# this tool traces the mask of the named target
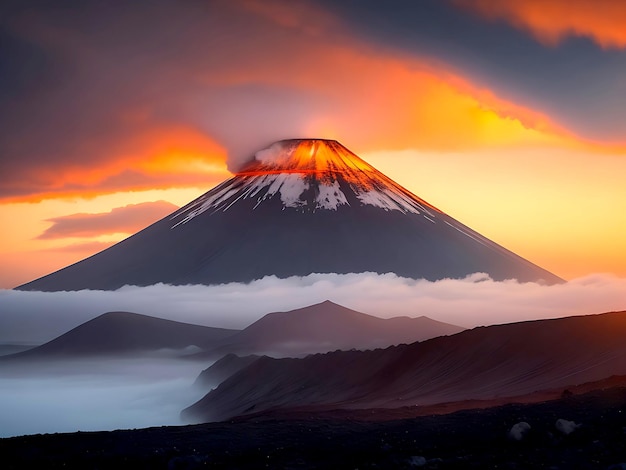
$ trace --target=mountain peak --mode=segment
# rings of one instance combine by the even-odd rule
[[[276,142],[265,149],[258,151],[254,156],[234,177],[178,211],[171,219],[177,219],[173,227],[185,224],[195,217],[207,211],[211,213],[228,211],[236,202],[251,203],[254,210],[261,204],[279,201],[283,209],[294,209],[299,212],[315,212],[319,210],[335,211],[352,207],[369,206],[384,210],[423,215],[431,220],[439,210],[402,187],[367,163],[335,140],[317,139],[290,139]]]
[[[376,172],[375,169],[335,140],[317,139],[294,139],[282,140],[274,143],[267,148],[256,152],[253,159],[243,166],[237,175],[242,176],[254,176],[263,174],[286,173],[318,174],[329,172],[337,172],[341,173],[358,171],[369,172]]]

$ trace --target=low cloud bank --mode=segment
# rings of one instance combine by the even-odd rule
[[[284,279],[269,277],[247,284],[236,283],[217,286],[177,286],[125,287],[116,291],[42,292],[0,291],[0,343],[41,342],[51,339],[80,324],[107,311],[125,310],[182,321],[215,326],[244,327],[268,312],[290,310],[328,299],[356,310],[383,317],[425,315],[435,319],[469,327],[496,323],[584,314],[626,309],[626,279],[605,275],[588,276],[562,285],[544,286],[530,283],[496,282],[479,273],[462,280],[418,281],[391,275],[364,274],[314,275]],[[179,411],[199,399],[204,392],[191,386],[200,371],[209,365],[163,358],[91,360],[37,364],[0,364],[0,415],[4,419],[0,437],[45,432],[64,432],[146,427],[180,423]]]
[[[626,279],[604,274],[591,275],[559,285],[547,286],[511,281],[497,282],[480,273],[461,280],[446,279],[435,282],[402,278],[392,274],[361,273],[357,274],[320,274],[282,279],[271,276],[248,284],[234,283],[215,286],[180,286],[158,285],[147,287],[127,286],[115,291],[41,292],[0,290],[0,343],[39,343],[47,341],[90,319],[108,311],[128,311],[180,321],[211,326],[242,328],[266,314],[275,311],[285,311],[329,300],[359,311],[384,318],[403,315],[415,317],[424,315],[434,319],[467,327],[620,310],[626,310]]]

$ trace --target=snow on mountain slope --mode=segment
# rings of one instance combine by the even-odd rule
[[[398,185],[337,142],[318,139],[295,139],[275,143],[267,149],[257,152],[254,160],[233,178],[219,186],[217,190],[198,199],[176,213],[173,219],[181,219],[174,225],[183,224],[206,211],[227,211],[239,200],[251,198],[256,201],[255,208],[264,201],[276,197],[280,199],[284,207],[303,211],[334,210],[343,205],[350,205],[348,194],[361,205],[369,205],[383,209],[418,214],[433,219],[438,210]],[[313,195],[308,194],[312,189]]]

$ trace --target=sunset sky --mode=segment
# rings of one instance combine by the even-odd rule
[[[145,227],[224,180],[257,151],[283,138],[311,137],[335,139],[411,191],[492,240],[568,280],[600,272],[626,277],[626,4],[617,0],[326,0],[308,1],[264,0],[105,2],[6,0],[0,6],[0,286],[8,289],[84,258]]]

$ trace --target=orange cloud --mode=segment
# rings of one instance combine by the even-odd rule
[[[54,166],[29,168],[25,179],[14,183],[14,195],[3,198],[5,202],[37,202],[47,198],[70,197],[93,197],[102,194],[131,190],[163,189],[175,187],[204,186],[210,187],[228,175],[225,164],[226,158],[226,151],[214,141],[198,131],[180,126],[165,129],[158,127],[145,131],[130,141],[113,141],[109,142],[110,154],[107,160],[95,165],[88,160],[82,165],[60,161],[55,162]]]
[[[179,208],[175,205],[164,201],[156,201],[137,204],[131,204],[124,207],[117,207],[106,213],[87,213],[75,214],[47,219],[52,225],[36,238],[40,239],[49,239],[75,237],[92,237],[104,234],[125,233],[132,234],[172,212]]]
[[[103,250],[117,243],[113,241],[108,242],[90,241],[91,242],[80,243],[76,243],[64,246],[59,247],[55,247],[47,249],[40,251],[47,253],[52,252],[76,254],[79,254],[83,256],[92,254]]]
[[[544,44],[555,45],[568,36],[577,36],[588,37],[604,48],[626,48],[626,3],[619,0],[599,0],[595,1],[583,0],[452,0],[457,4],[477,12],[483,16],[492,19],[504,19],[519,27],[529,30]]]
[[[228,177],[226,160],[231,168],[277,139],[300,137],[336,138],[358,153],[379,150],[415,149],[441,151],[458,151],[497,147],[551,146],[576,147],[591,145],[561,127],[552,117],[501,98],[445,67],[428,59],[400,55],[356,39],[348,29],[328,13],[306,2],[271,1],[265,2],[219,2],[219,15],[201,16],[191,37],[182,36],[174,50],[182,52],[151,62],[149,54],[139,68],[134,68],[137,61],[115,55],[117,69],[129,75],[90,76],[110,47],[63,31],[63,42],[56,45],[85,69],[79,96],[73,96],[67,106],[77,106],[88,98],[98,100],[90,107],[79,107],[66,114],[74,120],[69,124],[58,118],[57,102],[32,104],[42,116],[53,116],[34,129],[44,134],[30,138],[30,128],[17,129],[19,137],[9,142],[5,167],[0,172],[0,198],[4,201],[40,201],[47,198],[74,196],[90,197],[113,192],[159,188],[210,186]],[[616,151],[598,143],[598,149]],[[85,54],[84,41],[91,46]],[[476,5],[491,4],[486,0]]]
[[[305,2],[296,10],[285,10],[283,1],[272,1],[260,6],[253,2],[245,3],[246,11],[272,22],[275,30],[263,37],[266,47],[260,49],[254,40],[239,44],[237,59],[229,58],[225,66],[203,73],[200,78],[209,86],[242,86],[251,85],[293,90],[316,97],[317,101],[301,111],[301,122],[295,124],[282,117],[281,104],[277,102],[270,115],[278,128],[299,131],[279,137],[312,137],[335,138],[357,151],[390,150],[412,148],[441,151],[470,150],[486,147],[550,145],[571,148],[592,145],[559,125],[552,117],[519,104],[508,101],[468,80],[440,63],[435,63],[426,57],[404,56],[355,40],[339,22]],[[262,108],[256,117],[253,111],[248,118],[262,119],[267,110]],[[228,164],[231,169],[237,169],[237,164]],[[249,35],[261,34],[252,30]]]
[[[445,71],[391,59],[378,59],[376,64],[373,60],[368,66],[364,85],[356,86],[357,90],[350,98],[352,102],[342,113],[327,118],[322,122],[330,129],[336,129],[337,134],[350,136],[363,149],[394,149],[415,148],[440,151],[461,150],[471,150],[483,147],[558,144],[568,139],[565,133],[547,117],[521,106],[517,106],[496,98],[493,94]]]
[[[307,44],[306,62],[288,61],[283,58],[294,51],[284,47],[278,60],[259,60],[251,69],[248,61],[240,61],[210,75],[211,79],[218,79],[220,86],[237,86],[247,80],[270,90],[297,89],[300,96],[321,97],[318,102],[298,110],[299,122],[283,109],[291,103],[279,101],[271,108],[249,106],[246,95],[235,97],[220,107],[220,112],[207,112],[207,121],[221,121],[230,112],[229,130],[218,140],[181,123],[167,127],[160,125],[148,126],[134,138],[122,138],[108,142],[108,158],[96,164],[88,161],[81,165],[59,161],[53,166],[29,168],[27,177],[14,192],[25,194],[6,198],[5,201],[38,201],[52,197],[82,196],[87,197],[119,191],[196,186],[208,187],[228,177],[226,161],[237,162],[229,167],[236,170],[237,164],[268,144],[281,138],[308,137],[336,138],[357,152],[413,148],[440,151],[460,151],[491,147],[552,145],[570,147],[583,145],[582,141],[542,114],[499,98],[492,92],[481,88],[439,66],[411,58],[387,56],[360,44],[331,44],[322,41]],[[238,151],[227,156],[225,146],[245,142],[249,151]],[[124,114],[129,125],[145,119],[141,112]],[[210,91],[215,84],[210,80],[205,84]],[[269,122],[270,129],[256,130]]]

